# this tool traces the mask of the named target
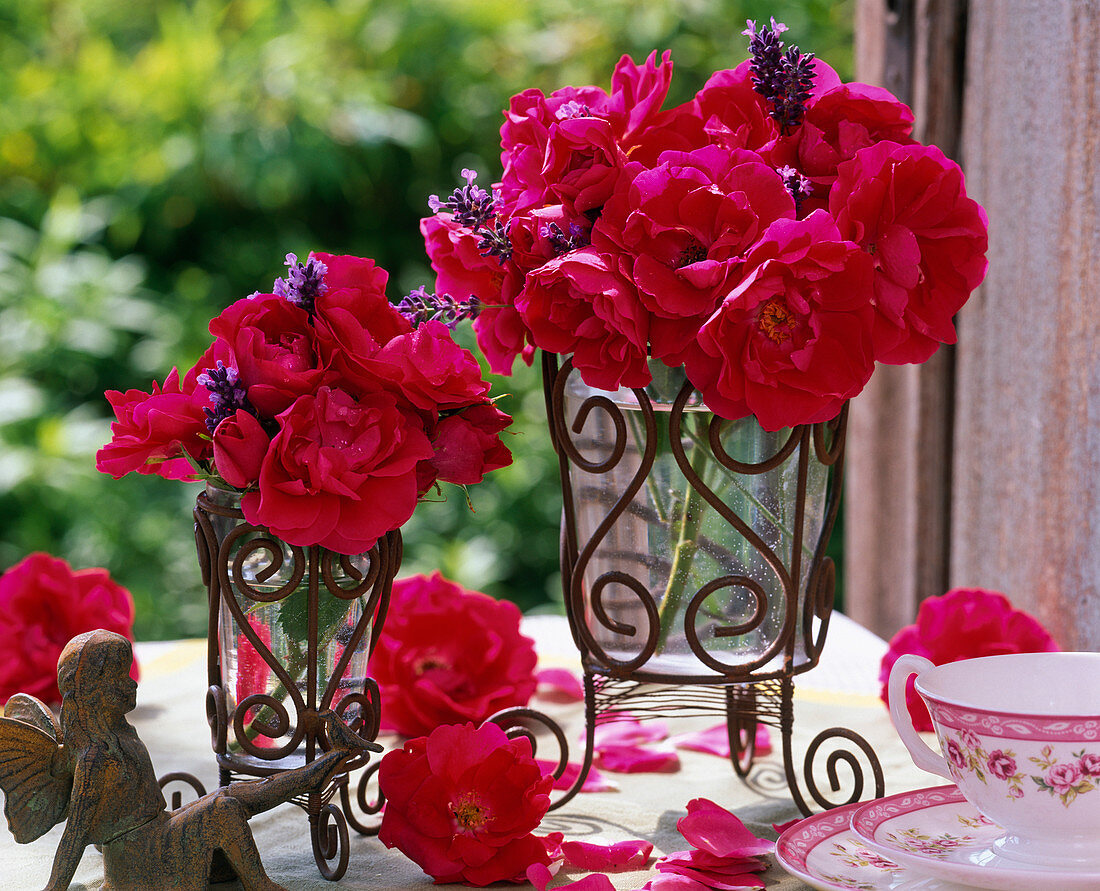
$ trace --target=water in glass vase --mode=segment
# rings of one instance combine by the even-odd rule
[[[565,388],[565,424],[574,453],[569,464],[579,554],[572,578],[574,602],[579,602],[589,643],[597,658],[613,667],[656,675],[701,677],[776,663],[790,634],[795,634],[795,662],[803,651],[798,593],[804,590],[822,531],[829,470],[813,457],[811,443],[789,430],[765,432],[752,417],[730,422],[712,415],[678,370],[651,361],[654,380],[641,397],[629,388],[611,392],[588,388],[574,370]],[[799,472],[805,475],[805,497],[799,510]],[[680,412],[673,406],[683,389]],[[800,449],[806,449],[808,460],[800,461]]]

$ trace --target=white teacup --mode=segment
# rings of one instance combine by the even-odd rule
[[[968,801],[1007,832],[996,844],[999,853],[1014,859],[1054,866],[1100,866],[1100,653],[1035,653],[983,657],[936,666],[924,657],[904,654],[894,665],[889,678],[890,718],[918,767],[953,781]],[[905,689],[909,676],[917,674],[916,689],[927,704],[943,755],[935,753],[914,730],[906,705]]]

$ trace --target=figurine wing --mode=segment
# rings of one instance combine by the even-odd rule
[[[73,773],[55,738],[38,728],[20,720],[4,717],[0,721],[0,787],[5,793],[5,813],[10,830],[18,843],[27,843],[35,840],[65,818],[73,786]]]
[[[50,709],[38,699],[28,694],[22,693],[16,693],[8,699],[3,711],[3,717],[16,719],[36,727],[52,736],[55,740],[59,740],[61,736],[59,724]]]

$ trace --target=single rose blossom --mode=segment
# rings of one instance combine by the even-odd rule
[[[130,472],[158,475],[166,479],[195,480],[193,467],[184,455],[196,460],[203,460],[210,452],[204,407],[207,402],[206,390],[181,389],[178,370],[173,368],[162,386],[153,381],[151,394],[134,389],[123,392],[110,390],[105,394],[117,418],[111,425],[112,439],[96,453],[96,468],[118,479]]]
[[[510,740],[499,726],[490,723],[476,728],[471,724],[438,726],[426,737],[417,737],[385,755],[379,769],[379,786],[386,803],[378,838],[389,848],[398,848],[440,884],[460,882],[481,887],[500,881],[522,881],[531,865],[551,863],[544,842],[532,834],[549,808],[552,779],[542,775],[532,756],[530,742],[525,738]]]
[[[235,360],[241,383],[246,388],[249,401],[265,416],[273,417],[291,405],[298,396],[312,393],[321,381],[323,373],[314,350],[313,334],[307,311],[274,294],[259,294],[234,302],[208,324],[210,333],[227,344]]]
[[[926,361],[941,343],[955,343],[956,335],[952,319],[984,277],[987,270],[988,220],[982,207],[966,195],[962,170],[936,147],[881,142],[859,151],[852,160],[841,164],[828,202],[842,235],[860,245],[874,260],[875,360],[897,364]]]
[[[981,741],[977,734],[969,729],[963,729],[959,731],[959,741],[965,746],[972,749],[978,749],[981,745]]]
[[[231,486],[243,489],[255,484],[259,477],[263,461],[272,442],[258,419],[249,412],[239,409],[232,416],[220,422],[213,434],[213,454],[215,467],[219,475]]]
[[[75,570],[65,561],[40,551],[29,555],[0,575],[0,702],[5,702],[16,693],[27,693],[49,704],[58,704],[61,698],[57,686],[57,663],[64,646],[79,633],[100,629],[113,631],[133,640],[134,605],[130,593],[112,579],[104,568]],[[136,681],[138,673],[136,660],[129,673]]]
[[[511,417],[489,402],[467,408],[440,421],[432,438],[434,454],[430,462],[439,480],[460,485],[471,485],[481,481],[485,473],[510,465],[512,461],[511,451],[501,442],[499,433],[511,423]]]
[[[993,751],[988,755],[987,762],[987,768],[992,775],[1002,780],[1006,780],[1015,775],[1017,771],[1017,765],[1015,759],[999,749]]]
[[[382,726],[410,737],[429,732],[441,724],[482,721],[503,708],[526,705],[536,689],[535,673],[536,657],[533,642],[520,633],[521,613],[512,602],[496,600],[480,592],[466,590],[437,572],[430,576],[418,576],[394,581],[387,619],[369,662],[370,673],[379,685],[382,702]]]
[[[1022,789],[1018,786],[1012,786],[1009,790],[1010,797],[1017,799],[1022,798],[1024,794]]]
[[[1061,795],[1071,791],[1083,778],[1081,767],[1076,763],[1054,765],[1048,772],[1045,782]]]
[[[948,738],[947,745],[944,753],[950,763],[958,771],[962,771],[966,769],[967,765],[967,760],[965,751],[956,738]]]
[[[944,595],[924,600],[919,609],[916,624],[902,628],[892,639],[880,667],[881,699],[888,704],[888,677],[891,669],[901,654],[911,653],[925,657],[937,665],[982,656],[1031,652],[1052,652],[1060,649],[1047,630],[1031,615],[1013,608],[1003,593],[979,589],[954,589]],[[915,688],[915,681],[911,676],[907,686],[906,701],[915,729],[922,731],[932,730],[932,723],[926,707]]]
[[[245,492],[240,504],[248,522],[265,527],[291,544],[306,546],[317,544],[340,553],[353,554],[368,551],[381,536],[401,526],[412,514],[417,502],[416,463],[432,456],[431,444],[421,428],[410,424],[391,395],[380,392],[355,400],[344,391],[321,387],[314,396],[302,396],[278,418],[281,428],[272,441],[260,471],[258,492]]]
[[[1078,765],[1084,775],[1092,777],[1100,777],[1100,754],[1094,753],[1084,753],[1078,761]]]
[[[827,212],[818,211],[801,221],[782,219],[773,223],[745,259],[744,276],[700,329],[697,350],[686,357],[686,372],[712,412],[733,420],[753,413],[766,431],[832,419],[847,400],[860,392],[874,369],[871,335],[874,316],[871,304],[871,263],[855,244],[842,240]]]
[[[462,408],[482,402],[490,384],[484,380],[476,358],[454,341],[449,328],[442,321],[426,321],[412,331],[394,336],[375,354],[379,375],[389,383],[391,390],[405,398],[419,409],[431,411]]]

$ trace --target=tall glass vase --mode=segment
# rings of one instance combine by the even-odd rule
[[[773,726],[782,736],[782,766],[761,767],[780,774],[797,806],[809,814],[811,801],[828,808],[861,799],[866,766],[873,775],[875,795],[885,792],[881,764],[865,739],[845,728],[827,728],[811,741],[798,771],[792,747],[794,677],[818,664],[833,605],[835,570],[825,550],[838,509],[847,408],[831,421],[774,432],[764,431],[752,417],[733,422],[712,415],[681,370],[650,362],[654,382],[645,389],[596,390],[585,385],[568,358],[543,354],[544,388],[552,439],[559,458],[563,496],[561,562],[566,611],[583,666],[586,701],[585,754],[575,782],[552,806],[559,807],[579,791],[593,759],[594,730],[598,721],[718,713],[725,718],[732,766],[744,778],[754,766],[757,725]],[[564,766],[568,755],[567,736],[550,717],[527,709],[501,713],[494,720],[517,731],[537,723],[554,732]],[[826,763],[832,792],[822,791],[814,779],[819,758]],[[851,769],[850,783],[842,785],[836,769],[840,763]]]
[[[345,723],[362,744],[327,789],[307,801],[317,865],[328,878],[340,878],[347,865],[347,825],[368,833],[350,812],[348,773],[368,763],[381,718],[378,688],[367,672],[368,657],[384,620],[393,579],[401,561],[401,536],[396,530],[381,539],[368,553],[346,556],[322,548],[290,545],[263,528],[248,524],[240,508],[239,493],[210,487],[197,498],[195,524],[200,567],[209,594],[207,712],[222,786],[239,777],[261,777],[312,761],[329,743],[326,725],[332,712]],[[343,806],[338,808],[331,800],[338,792]]]

